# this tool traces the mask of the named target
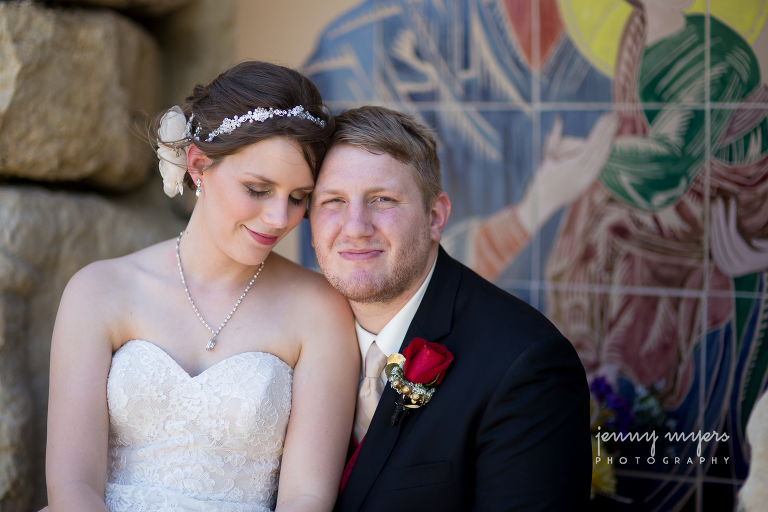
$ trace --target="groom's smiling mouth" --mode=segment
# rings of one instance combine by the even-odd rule
[[[362,261],[371,259],[375,258],[384,252],[383,250],[371,249],[345,249],[338,252],[342,259],[350,261]]]

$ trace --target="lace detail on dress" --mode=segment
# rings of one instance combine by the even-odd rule
[[[282,449],[291,408],[292,368],[276,356],[261,352],[250,352],[234,355],[214,365],[196,377],[191,377],[161,348],[145,340],[133,340],[124,344],[113,356],[107,383],[107,395],[110,418],[108,471],[105,501],[110,512],[135,511],[192,511],[261,512],[274,510]]]

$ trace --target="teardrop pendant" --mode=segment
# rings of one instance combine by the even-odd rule
[[[176,240],[176,259],[181,281],[189,302],[198,318],[211,333],[213,335],[206,345],[206,350],[210,351],[216,346],[216,338],[219,333],[225,326],[235,312],[263,269],[265,261],[262,261],[256,273],[246,287],[244,291],[230,312],[215,332],[205,320],[204,320],[190,295],[184,275],[181,263],[179,248],[181,238],[185,232],[181,232]]]

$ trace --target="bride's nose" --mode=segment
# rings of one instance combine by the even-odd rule
[[[289,216],[288,212],[289,208],[289,201],[288,197],[274,197],[273,199],[267,202],[261,215],[262,221],[268,225],[277,229],[283,229],[288,226]]]

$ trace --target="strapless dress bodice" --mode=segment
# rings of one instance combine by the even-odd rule
[[[107,383],[107,396],[110,421],[108,463],[105,501],[110,512],[137,511],[201,512],[205,511],[262,512],[274,510],[283,444],[291,408],[292,368],[276,356],[261,352],[246,352],[229,357],[193,378],[158,346],[143,340],[133,340],[124,344],[113,356]]]

